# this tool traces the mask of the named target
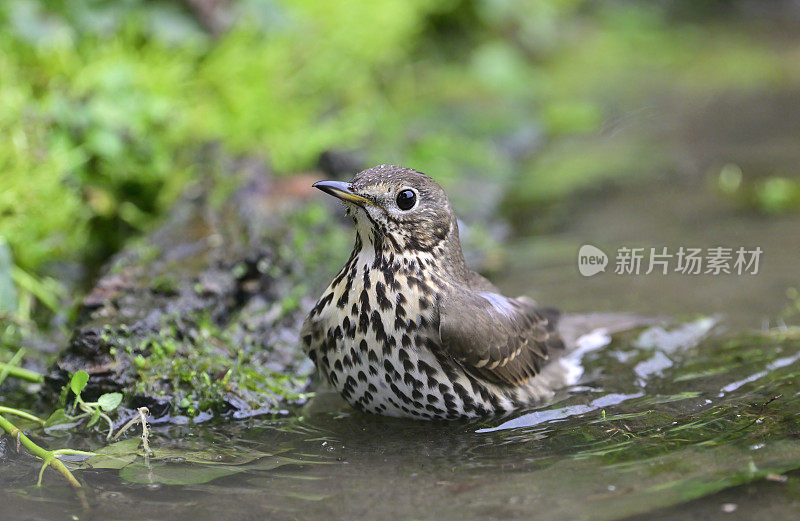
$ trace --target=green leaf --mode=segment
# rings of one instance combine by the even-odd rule
[[[90,458],[79,464],[77,468],[114,469],[121,469],[136,460],[139,446],[141,438],[137,437],[120,441],[107,446],[95,451],[97,455]]]
[[[106,393],[100,396],[98,400],[98,404],[103,410],[107,412],[112,411],[118,407],[122,401],[123,395],[117,392],[111,393]]]
[[[119,469],[121,478],[127,481],[137,483],[160,483],[170,485],[181,485],[205,483],[215,479],[239,473],[268,471],[287,465],[303,465],[323,462],[296,459],[272,455],[258,450],[216,446],[195,450],[182,442],[174,446],[167,445],[155,447],[148,460],[143,460],[138,456],[141,440],[139,436],[114,443],[95,451],[96,455],[84,461],[73,464],[76,468]]]
[[[229,465],[211,466],[184,464],[173,464],[154,462],[149,465],[137,461],[121,469],[120,477],[124,480],[134,483],[159,483],[167,485],[177,485],[200,484],[219,478],[243,472],[245,468]]]
[[[89,422],[87,424],[87,428],[89,428],[93,426],[97,423],[100,418],[100,411],[99,409],[95,409],[91,417]]]
[[[287,465],[301,465],[307,462],[290,458],[278,457],[267,457],[245,464],[214,464],[210,462],[200,463],[190,463],[186,461],[179,463],[175,463],[167,461],[153,461],[149,463],[142,461],[136,461],[120,470],[120,477],[124,480],[135,483],[159,483],[167,485],[184,485],[205,483],[215,479],[240,473],[272,470]]]
[[[141,442],[141,438],[137,436],[133,438],[122,440],[111,444],[95,451],[99,455],[121,455],[138,454],[138,448]]]
[[[171,446],[159,445],[153,449],[152,459],[163,460],[175,460],[206,465],[242,465],[268,457],[274,454],[251,449],[235,448],[230,448],[222,446],[211,446],[205,447],[200,450],[178,446]]]
[[[63,294],[63,287],[59,282],[54,279],[46,277],[38,277],[30,274],[18,266],[13,265],[10,272],[12,279],[18,288],[32,294],[43,304],[51,310],[55,312],[59,310],[59,294]]]
[[[80,422],[67,415],[64,409],[58,409],[50,415],[45,422],[44,427],[45,431],[60,430],[64,430],[69,429],[77,425]]]
[[[136,460],[137,456],[134,452],[133,454],[120,454],[102,455],[94,456],[85,461],[79,468],[110,469],[119,470],[129,465]]]
[[[70,384],[71,389],[76,396],[78,396],[86,386],[89,380],[89,376],[87,372],[83,370],[80,370],[73,374],[71,379]]]

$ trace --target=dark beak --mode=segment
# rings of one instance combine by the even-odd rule
[[[313,187],[317,188],[329,194],[342,200],[354,203],[359,205],[370,204],[374,204],[369,200],[361,196],[354,193],[351,188],[351,184],[349,183],[338,181],[320,181],[313,184]]]

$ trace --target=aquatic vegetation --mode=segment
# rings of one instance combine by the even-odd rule
[[[100,396],[96,402],[86,402],[80,397],[89,379],[88,374],[82,370],[72,375],[69,386],[64,388],[62,395],[66,396],[70,390],[74,396],[74,406],[83,412],[76,416],[69,416],[64,409],[57,409],[46,420],[16,408],[0,406],[0,428],[17,441],[17,448],[22,445],[43,462],[39,472],[37,486],[41,486],[44,471],[49,466],[61,473],[72,486],[79,488],[80,484],[60,458],[67,457],[85,457],[94,456],[93,452],[82,451],[73,449],[64,449],[46,450],[32,440],[18,427],[2,415],[12,415],[35,424],[46,432],[50,429],[70,429],[80,424],[83,419],[89,418],[86,428],[90,428],[101,418],[107,421],[109,428],[107,439],[111,439],[114,424],[106,413],[116,410],[122,400],[121,393],[108,393]],[[4,365],[0,384],[8,375],[30,381],[41,382],[45,379],[43,375],[28,370],[14,371],[20,358],[16,357]]]
[[[90,428],[94,425],[102,418],[107,423],[109,428],[107,439],[111,439],[113,434],[114,424],[107,413],[116,409],[122,401],[123,395],[117,392],[107,393],[100,395],[96,401],[91,402],[87,402],[82,399],[81,394],[86,387],[89,380],[89,374],[81,370],[72,375],[70,382],[70,389],[74,395],[74,407],[81,410],[83,413],[73,417],[65,417],[71,422],[78,422],[85,418],[89,418],[86,428]],[[45,423],[45,427],[53,425],[52,417]],[[53,413],[58,414],[60,410]]]
[[[41,486],[43,473],[48,466],[52,467],[64,476],[70,483],[73,487],[81,487],[81,485],[70,471],[59,458],[61,456],[89,456],[93,454],[85,451],[80,451],[69,449],[58,449],[50,451],[44,449],[29,439],[21,430],[8,420],[4,416],[0,415],[0,427],[19,443],[23,445],[33,454],[43,461],[39,474],[37,486]],[[43,420],[23,412],[3,407],[4,408],[0,408],[0,413],[11,414],[17,415],[29,420],[43,423]]]
[[[299,459],[280,455],[285,449],[270,452],[266,452],[253,448],[247,448],[219,445],[206,447],[198,443],[185,443],[164,439],[151,451],[139,449],[140,440],[135,438],[121,441],[99,449],[90,457],[86,458],[74,466],[80,469],[103,469],[119,471],[120,478],[131,483],[139,483],[173,485],[188,485],[206,483],[216,479],[237,474],[270,471],[286,465],[303,465],[320,463],[311,458]]]

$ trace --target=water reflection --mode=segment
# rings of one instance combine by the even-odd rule
[[[644,396],[643,392],[632,394],[622,394],[610,393],[594,400],[588,404],[568,406],[560,408],[541,411],[535,411],[521,416],[503,423],[497,427],[480,429],[475,432],[481,433],[492,432],[501,430],[525,427],[530,427],[541,424],[541,423],[563,421],[570,417],[581,415],[615,405],[617,405],[627,400]]]
[[[769,375],[771,371],[785,367],[795,363],[800,359],[800,353],[793,356],[781,358],[769,363],[763,371],[760,371],[743,379],[731,383],[722,387],[719,397],[738,389],[744,385],[756,381]]]

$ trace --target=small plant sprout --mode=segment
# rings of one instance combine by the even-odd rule
[[[100,396],[96,402],[86,402],[82,399],[81,394],[89,380],[89,374],[82,370],[78,370],[72,377],[70,381],[70,388],[75,396],[74,406],[84,412],[83,413],[71,419],[78,420],[88,417],[90,418],[87,427],[93,427],[101,418],[108,424],[109,428],[106,440],[110,440],[113,434],[114,425],[112,420],[106,413],[115,410],[120,404],[122,400],[122,394],[117,392],[107,393]]]

